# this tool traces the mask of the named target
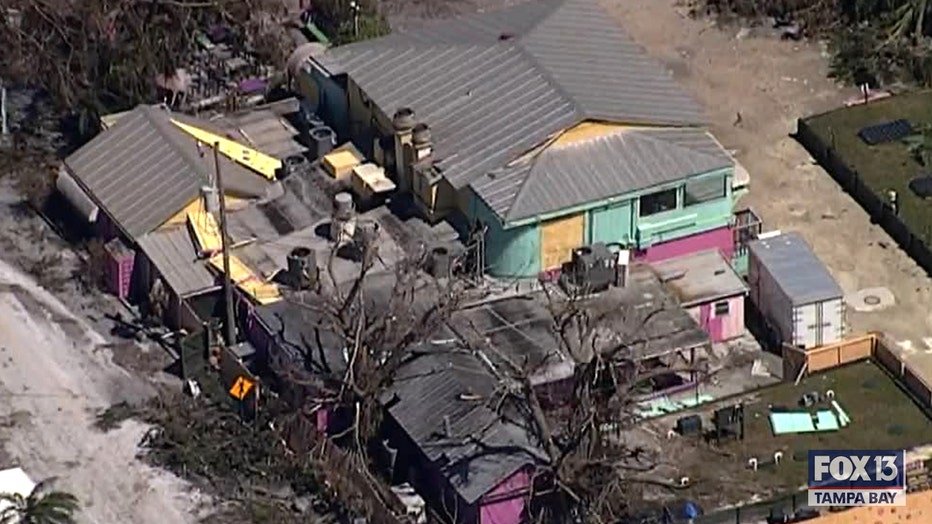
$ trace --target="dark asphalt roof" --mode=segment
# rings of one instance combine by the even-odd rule
[[[322,314],[311,309],[287,300],[282,300],[271,304],[258,306],[255,310],[257,316],[276,341],[276,348],[281,354],[270,353],[270,359],[284,366],[295,364],[302,365],[305,371],[323,377],[342,376],[346,369],[346,360],[344,354],[344,344],[342,338],[332,330],[331,325]]]
[[[694,126],[705,122],[701,107],[674,82],[671,75],[642,51],[594,0],[544,0],[403,29],[386,37],[335,48],[314,60],[331,74],[347,73],[390,118],[399,107],[413,107],[418,119],[429,124],[433,131],[435,165],[457,189],[472,184],[478,177],[501,167],[565,129],[581,121],[590,120],[661,126]]]
[[[385,396],[390,415],[425,454],[429,460],[441,466],[441,470],[467,503],[473,503],[521,468],[545,459],[543,452],[532,444],[526,430],[495,411],[493,395],[499,383],[474,354],[451,345],[436,344],[425,347],[426,353],[407,363],[397,374],[392,388]]]
[[[195,199],[215,169],[212,153],[200,154],[195,140],[170,122],[174,118],[205,129],[210,126],[197,119],[171,112],[159,106],[140,105],[119,118],[112,127],[102,132],[63,161],[69,173],[97,204],[133,239],[153,231]],[[221,156],[221,168],[228,193],[249,197],[264,197],[271,185],[259,175]]]

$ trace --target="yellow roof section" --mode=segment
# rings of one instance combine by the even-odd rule
[[[251,148],[242,145],[234,141],[193,126],[185,124],[173,119],[172,123],[199,141],[210,146],[218,143],[220,153],[234,161],[261,174],[270,180],[274,180],[276,171],[283,166],[281,161]]]
[[[251,296],[257,303],[265,305],[276,302],[282,298],[281,293],[277,285],[265,281],[254,273],[248,266],[235,256],[230,255],[230,277],[234,284],[243,292]],[[222,274],[223,272],[223,260],[222,255],[215,255],[208,260],[212,266]]]
[[[188,222],[193,232],[199,248],[202,254],[214,254],[222,249],[222,238],[219,226],[212,214],[202,210],[194,211],[188,213]]]
[[[363,158],[355,153],[351,148],[343,148],[331,152],[324,156],[322,160],[322,164],[324,168],[329,174],[335,178],[342,178],[358,165],[362,163]]]

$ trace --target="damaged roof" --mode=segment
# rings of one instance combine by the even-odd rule
[[[421,354],[404,365],[397,373],[391,389],[385,396],[385,403],[391,416],[431,461],[439,465],[442,472],[467,503],[472,504],[523,467],[545,460],[545,453],[532,443],[528,431],[496,411],[493,406],[498,381],[474,354],[453,344],[436,343],[425,345]]]
[[[172,123],[172,118],[199,127],[205,127],[205,123],[195,118],[171,112],[162,106],[140,105],[120,117],[115,123],[63,161],[69,173],[88,195],[134,240],[153,231],[199,196],[201,187],[207,184],[215,169],[212,153],[198,148],[197,141]],[[263,198],[273,185],[259,175],[221,155],[220,166],[228,195]]]
[[[596,0],[544,0],[400,29],[390,36],[331,49],[313,60],[332,75],[346,73],[390,117],[398,108],[409,107],[433,129],[435,165],[455,188],[467,187],[483,175],[506,164],[574,124],[587,120],[658,126],[698,126],[706,122],[700,105],[676,84],[669,72],[651,58],[622,31]]]

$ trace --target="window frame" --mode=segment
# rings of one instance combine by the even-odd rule
[[[724,174],[696,178],[686,180],[683,186],[683,207],[694,206],[722,199],[727,197],[728,193],[727,183],[728,179]],[[711,197],[704,197],[700,199],[691,200],[690,195],[689,188],[691,184],[705,184],[713,181],[717,181],[720,185],[719,192]]]
[[[722,300],[720,301],[716,301],[713,305],[714,316],[717,318],[731,315],[730,314],[730,302],[727,300]],[[721,312],[722,306],[724,306],[724,312]]]
[[[666,212],[679,209],[680,199],[679,192],[679,188],[675,187],[656,191],[642,195],[638,199],[638,217],[642,218],[654,216]],[[656,210],[649,213],[645,213],[644,200],[653,197],[657,197],[666,193],[672,193],[674,198],[673,206],[669,208],[665,209]]]

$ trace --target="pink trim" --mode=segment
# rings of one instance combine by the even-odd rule
[[[635,259],[648,262],[657,262],[705,250],[717,248],[727,260],[731,260],[734,253],[734,242],[732,229],[726,226],[701,233],[653,245],[644,250],[640,250],[635,253]]]

